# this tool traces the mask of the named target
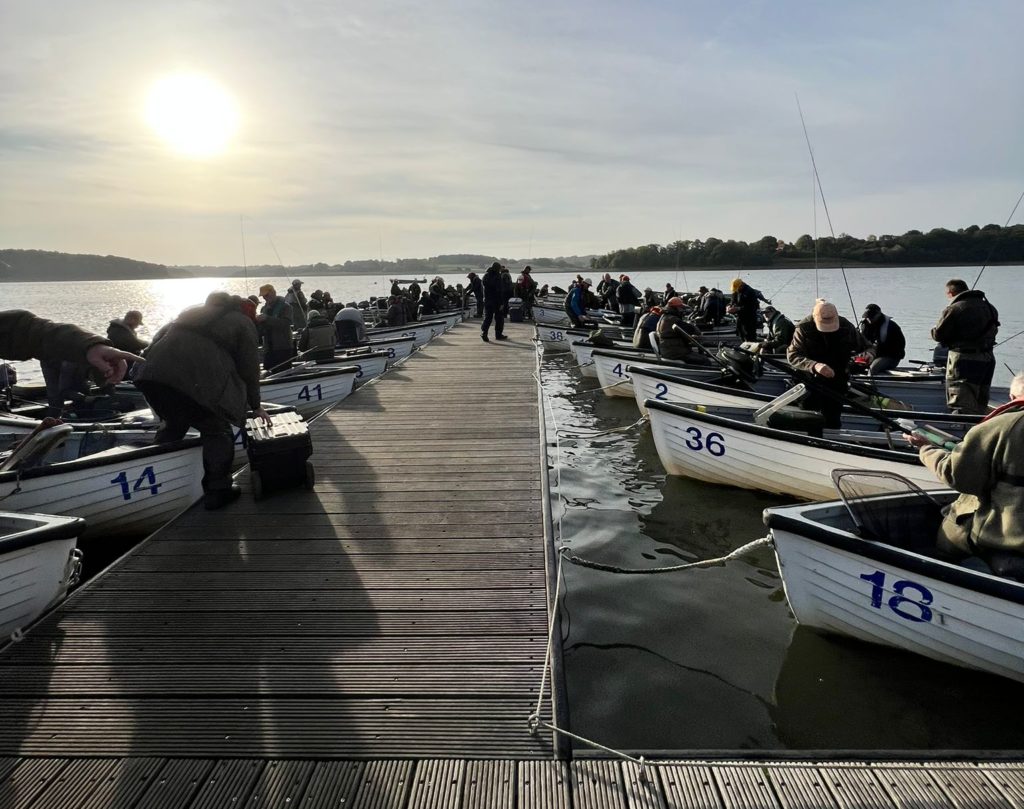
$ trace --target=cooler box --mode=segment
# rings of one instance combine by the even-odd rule
[[[301,484],[312,490],[315,483],[315,468],[309,459],[312,453],[312,443],[307,424],[300,415],[293,410],[272,414],[272,424],[267,425],[259,418],[248,418],[245,424],[246,451],[250,465],[250,478],[254,499],[260,499],[275,490]]]
[[[519,323],[524,322],[524,306],[523,299],[515,297],[509,299],[508,310],[508,315],[511,322]]]

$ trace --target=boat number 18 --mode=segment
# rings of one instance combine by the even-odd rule
[[[120,484],[122,498],[127,501],[131,499],[132,494],[148,488],[150,495],[156,495],[159,489],[162,484],[157,483],[155,472],[153,466],[147,466],[142,472],[138,478],[130,488],[127,471],[123,471],[110,481],[110,484]]]
[[[914,622],[931,622],[933,614],[931,607],[933,596],[930,590],[919,584],[905,580],[897,580],[891,583],[891,589],[894,594],[885,603],[891,611],[901,618]],[[882,610],[886,575],[882,570],[869,574],[861,574],[860,578],[872,584],[871,593],[871,607]]]

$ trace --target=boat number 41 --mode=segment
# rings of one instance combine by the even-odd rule
[[[129,482],[128,473],[123,471],[110,481],[110,484],[119,484],[123,499],[127,501],[131,499],[132,495],[143,490],[148,490],[151,495],[156,495],[162,484],[157,482],[153,466],[147,466],[132,486]]]
[[[318,384],[313,386],[304,386],[298,394],[297,398],[301,400],[310,401],[314,399],[318,400],[322,400],[322,394],[321,385]]]
[[[883,601],[886,590],[886,575],[882,570],[869,574],[861,574],[860,578],[872,584],[871,593],[871,608],[882,609],[884,604],[899,617],[914,622],[932,622],[933,612],[930,606],[933,602],[933,595],[930,590],[919,584],[906,580],[897,580],[891,583],[891,590],[894,594],[887,601]]]

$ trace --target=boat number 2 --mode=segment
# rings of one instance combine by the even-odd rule
[[[666,383],[658,382],[655,387],[655,394],[654,398],[657,400],[665,400],[667,397],[668,389]]]
[[[147,466],[130,488],[127,471],[123,471],[110,481],[111,484],[120,484],[122,498],[127,501],[131,499],[133,493],[138,492],[143,489],[148,489],[151,495],[156,495],[162,484],[157,483],[155,472],[153,466]]]
[[[319,384],[311,387],[309,386],[304,386],[298,394],[297,398],[301,400],[310,401],[314,398],[313,394],[315,393],[315,400],[322,400],[322,394],[321,385]]]
[[[690,426],[684,431],[692,437],[684,441],[686,447],[693,451],[698,451],[705,450],[712,455],[716,457],[724,456],[726,452],[723,435],[716,432],[710,432],[705,436],[698,427]]]
[[[915,622],[931,622],[933,614],[931,607],[934,595],[925,586],[906,580],[897,580],[892,583],[891,587],[893,594],[886,603],[889,609],[901,618]],[[861,574],[860,578],[872,584],[871,597],[871,607],[878,609],[882,609],[886,575],[883,571],[876,571],[871,574]]]

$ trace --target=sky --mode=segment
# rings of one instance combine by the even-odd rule
[[[753,241],[769,233],[787,241],[829,229],[818,201],[796,101],[799,97],[834,229],[858,236],[1004,222],[1024,186],[1023,4],[1018,0],[914,0],[657,2],[432,0],[428,3],[390,0],[219,0],[53,0],[0,5],[0,247],[119,255],[168,264],[238,265],[242,262],[287,264],[474,253],[513,258],[593,254],[636,245],[713,236]],[[201,158],[180,153],[147,125],[146,98],[157,81],[184,72],[209,77],[230,93],[238,110],[238,128],[221,153]]]

